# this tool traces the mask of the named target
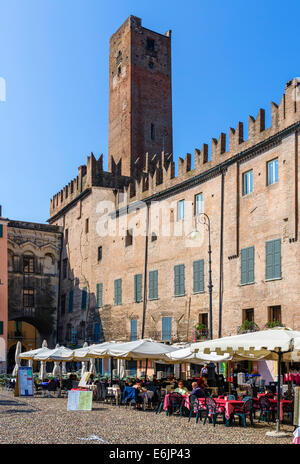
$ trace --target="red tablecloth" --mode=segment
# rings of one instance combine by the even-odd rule
[[[300,374],[295,374],[291,373],[290,372],[289,377],[288,376],[288,374],[284,374],[284,382],[286,383],[288,382],[288,378],[289,378],[289,381],[295,383],[296,385],[300,385]]]
[[[164,399],[164,404],[163,408],[166,412],[170,403],[169,398],[170,394],[167,394]],[[190,406],[189,395],[182,395],[185,399],[184,406],[189,409],[190,409]]]

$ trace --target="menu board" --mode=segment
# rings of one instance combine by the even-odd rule
[[[92,410],[92,399],[93,395],[92,391],[90,391],[72,390],[68,392],[68,398],[67,409],[68,411],[73,410]]]
[[[32,367],[26,366],[20,366],[19,369],[18,373],[19,377],[19,392],[20,396],[33,396],[33,378]]]

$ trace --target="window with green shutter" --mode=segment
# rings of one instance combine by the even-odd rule
[[[0,335],[3,335],[4,333],[4,325],[3,321],[0,321]]]
[[[130,340],[133,341],[137,340],[137,320],[131,320],[131,327]]]
[[[241,284],[253,283],[254,281],[254,248],[253,246],[241,250]]]
[[[149,299],[157,299],[158,297],[158,270],[154,270],[149,272]]]
[[[87,297],[87,287],[84,287],[82,290],[82,296],[81,305],[81,309],[84,310],[86,309]]]
[[[165,341],[171,341],[172,337],[172,317],[162,317],[162,340]]]
[[[270,241],[266,242],[266,280],[281,278],[281,239],[277,239]]]
[[[3,236],[3,224],[0,224],[0,238],[4,237]]]
[[[103,305],[103,285],[102,283],[98,283],[96,287],[96,300],[97,308],[101,308]]]
[[[142,301],[142,274],[138,274],[134,276],[134,301],[137,302],[137,303]]]
[[[196,293],[200,293],[204,292],[204,260],[202,259],[203,260],[198,260],[193,262],[193,292]]]
[[[185,294],[185,268],[184,264],[182,264],[174,266],[174,295],[177,296],[181,296]]]
[[[122,279],[116,279],[114,282],[114,304],[117,305],[121,305],[122,303]]]
[[[69,304],[68,311],[69,313],[73,312],[73,291],[72,289],[69,293]]]

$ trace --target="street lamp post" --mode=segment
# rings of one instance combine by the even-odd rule
[[[210,220],[208,215],[207,214],[202,212],[197,216],[196,217],[196,230],[197,228],[197,219],[199,219],[201,223],[207,226],[209,243],[208,249],[209,261],[209,282],[208,286],[209,292],[209,339],[213,339],[213,334],[212,313],[212,291],[213,287],[212,280],[212,275],[211,262],[212,264],[211,255],[212,254],[211,245]]]

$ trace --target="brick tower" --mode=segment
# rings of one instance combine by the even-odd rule
[[[110,39],[109,70],[109,170],[111,170],[112,156],[117,164],[121,159],[123,175],[137,177],[145,165],[145,153],[156,154],[160,156],[161,152],[172,153],[172,106],[171,83],[171,30],[162,35],[142,27],[140,19],[131,15]]]

